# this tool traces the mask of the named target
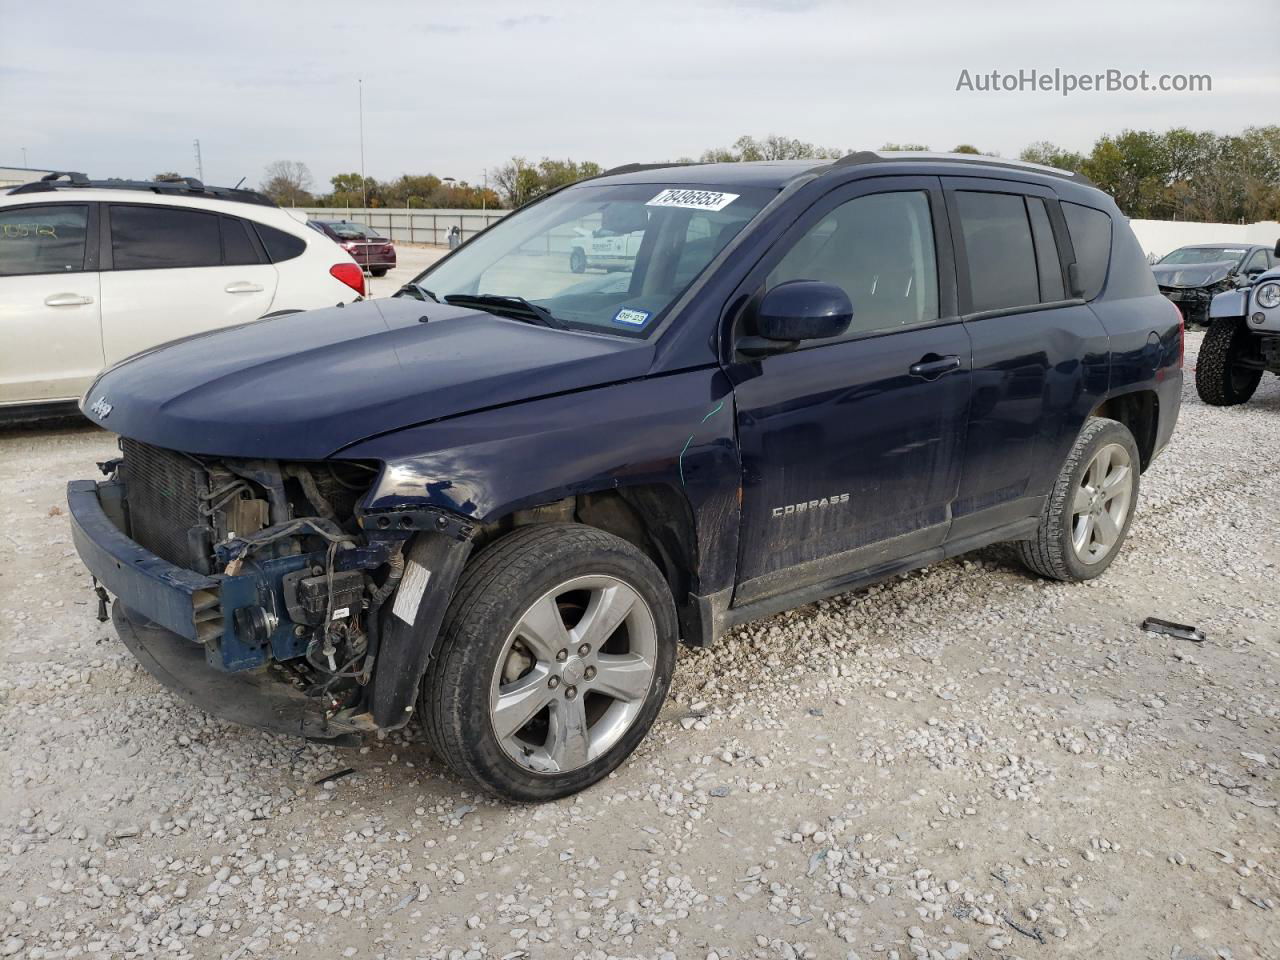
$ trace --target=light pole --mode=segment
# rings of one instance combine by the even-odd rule
[[[363,95],[362,78],[358,78],[359,116],[360,162],[360,169],[362,193],[362,203],[364,208],[368,210],[367,191],[367,183],[365,171],[364,129],[363,124]]]

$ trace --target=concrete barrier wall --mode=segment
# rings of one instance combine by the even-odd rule
[[[1244,224],[1201,223],[1184,221],[1165,221],[1133,219],[1130,224],[1142,247],[1150,259],[1157,259],[1182,246],[1201,244],[1244,243],[1257,243],[1273,246],[1280,237],[1280,223],[1272,221]]]

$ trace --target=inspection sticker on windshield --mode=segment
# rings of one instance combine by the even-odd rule
[[[694,189],[685,189],[669,188],[661,192],[645,204],[649,206],[689,208],[712,211],[719,211],[738,198],[738,194],[726,193]]]
[[[641,327],[647,322],[651,315],[651,312],[628,308],[622,308],[617,312],[613,318],[613,322],[624,325],[636,327]]]

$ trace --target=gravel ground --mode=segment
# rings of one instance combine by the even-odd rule
[[[1000,547],[738,629],[716,650],[681,652],[672,699],[647,742],[619,772],[582,796],[540,807],[512,806],[474,795],[429,758],[414,733],[346,751],[227,726],[179,703],[139,669],[96,612],[63,515],[63,484],[113,451],[109,435],[84,426],[0,435],[0,889],[0,957],[97,957],[638,958],[1231,958],[1280,957],[1280,753],[1278,521],[1280,494],[1280,381],[1269,377],[1251,405],[1226,411],[1202,406],[1189,387],[1176,441],[1145,477],[1138,516],[1123,554],[1101,581],[1074,587],[1033,580]],[[1199,624],[1210,636],[1204,646],[1139,631],[1146,615]]]

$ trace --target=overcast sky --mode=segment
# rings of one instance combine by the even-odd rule
[[[123,3],[0,0],[0,163],[35,167],[83,170],[94,176],[146,177],[167,169],[195,175],[192,140],[201,140],[206,181],[257,183],[268,162],[286,158],[307,163],[319,187],[337,172],[360,169],[356,79],[363,78],[366,172],[380,179],[425,172],[479,182],[483,170],[515,155],[596,160],[604,164],[671,159],[730,143],[740,135],[775,133],[840,148],[873,149],[888,141],[921,142],[941,151],[964,141],[1012,157],[1030,141],[1046,139],[1083,151],[1103,132],[1183,125],[1226,132],[1280,120],[1279,3],[1225,4],[1175,0],[984,4],[797,0],[645,0],[641,2],[284,2],[233,0],[201,5],[133,0]],[[959,74],[1030,69],[1211,74],[1211,93],[957,93]]]

